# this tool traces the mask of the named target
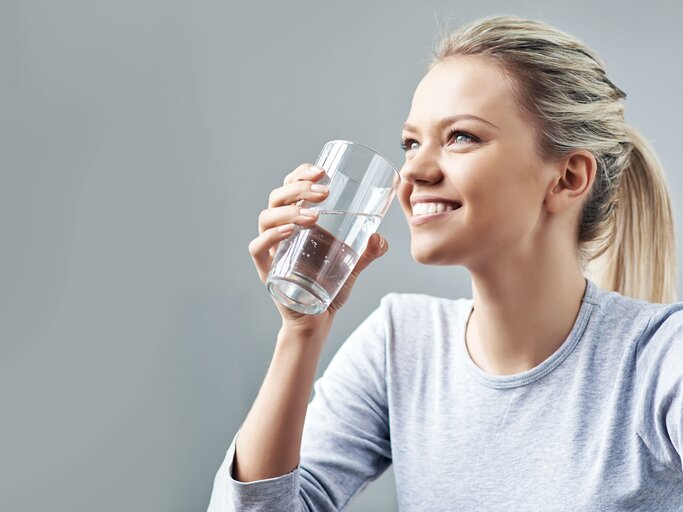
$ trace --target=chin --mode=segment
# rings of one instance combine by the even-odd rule
[[[438,247],[426,248],[423,243],[421,247],[411,246],[411,254],[413,259],[418,263],[426,265],[434,265],[445,266],[458,265],[457,256],[453,252],[449,252],[446,247]]]

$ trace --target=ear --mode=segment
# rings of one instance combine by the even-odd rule
[[[596,158],[587,150],[577,150],[556,164],[554,174],[546,195],[545,202],[547,209],[553,213],[559,213],[582,204],[590,189],[595,178],[597,167]]]

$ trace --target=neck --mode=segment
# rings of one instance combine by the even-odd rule
[[[466,335],[467,348],[474,363],[487,373],[494,375],[508,375],[523,372],[540,364],[555,352],[567,338],[578,316],[586,285],[577,260],[559,257],[559,259],[547,258],[545,262],[534,259],[525,264],[517,259],[509,269],[499,263],[492,271],[480,268],[472,272],[473,311],[467,324]]]

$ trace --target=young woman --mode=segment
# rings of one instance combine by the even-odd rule
[[[683,302],[675,303],[676,264],[672,214],[663,174],[648,144],[624,122],[623,92],[607,78],[600,58],[579,41],[544,24],[511,17],[497,17],[473,23],[446,37],[416,90],[402,136],[406,155],[398,197],[410,226],[412,258],[426,265],[463,265],[471,272],[473,298],[455,300],[419,294],[388,294],[342,346],[319,381],[313,382],[320,352],[335,317],[363,268],[387,251],[387,242],[374,234],[356,270],[329,309],[319,316],[299,315],[276,303],[283,320],[271,365],[252,408],[229,449],[216,477],[209,510],[342,511],[355,495],[393,463],[400,511],[569,511],[683,511]],[[320,201],[327,194],[313,186],[322,173],[307,163],[293,171],[271,195],[249,249],[262,281],[266,277],[276,245],[291,232],[291,223],[308,226],[316,221],[295,204],[301,199]]]

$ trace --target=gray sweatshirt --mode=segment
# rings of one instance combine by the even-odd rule
[[[234,481],[232,471],[236,433],[215,479],[208,512],[249,511],[342,511],[358,493],[393,464],[399,509],[404,512],[421,511],[683,511],[683,302],[667,305],[644,302],[602,290],[589,280],[573,329],[558,350],[538,366],[516,375],[498,376],[485,373],[471,360],[464,341],[465,326],[473,305],[472,299],[448,299],[419,294],[389,294],[383,297],[378,308],[349,336],[315,385],[304,426],[300,464],[293,472],[276,478],[247,483]]]

